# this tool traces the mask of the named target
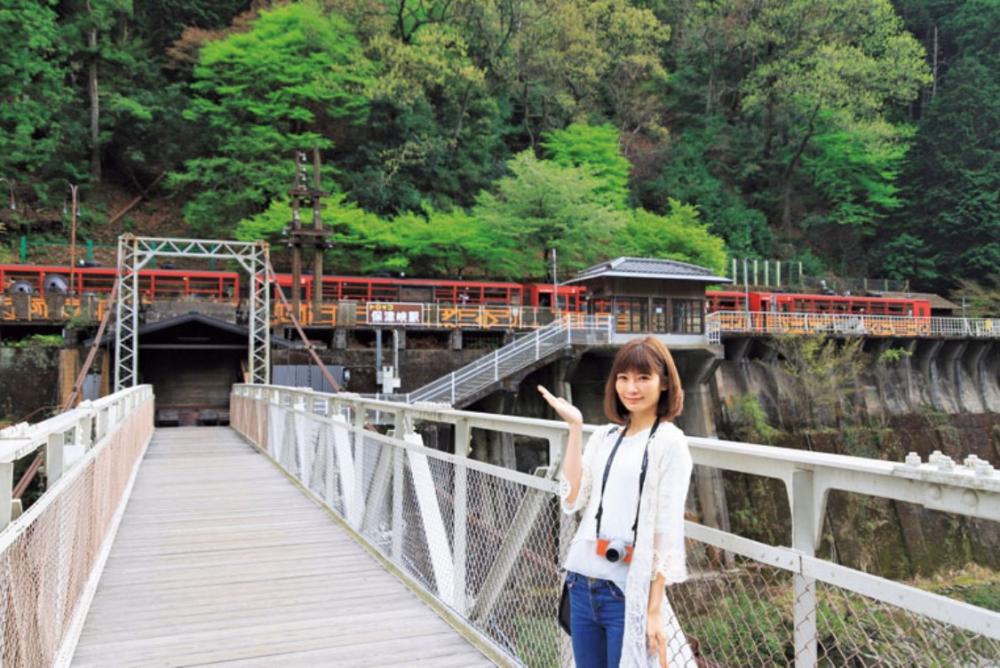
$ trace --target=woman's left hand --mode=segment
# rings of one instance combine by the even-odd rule
[[[658,612],[647,614],[647,638],[649,650],[652,654],[658,655],[660,668],[668,668],[667,653],[667,640],[661,614]]]

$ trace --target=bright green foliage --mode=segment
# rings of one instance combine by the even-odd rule
[[[382,218],[364,211],[340,194],[325,200],[321,219],[332,231],[333,249],[326,253],[327,266],[339,273],[360,274],[382,271],[392,271],[431,277],[488,271],[496,255],[493,237],[481,222],[460,209],[444,212],[428,207],[421,213],[405,213],[393,218]],[[281,233],[290,223],[291,206],[287,198],[278,198],[263,212],[240,222],[234,234],[238,240],[266,239],[280,247]]]
[[[62,154],[67,128],[61,121],[65,106],[70,103],[72,91],[63,85],[67,65],[61,55],[54,0],[7,0],[0,5],[0,176],[23,182],[36,172],[60,172],[66,156]]]
[[[429,207],[422,213],[404,213],[391,220],[391,229],[397,240],[397,247],[388,255],[384,268],[404,270],[408,276],[436,276],[463,275],[472,271],[485,271],[489,276],[494,250],[493,238],[482,222],[460,209],[447,212],[437,211]]]
[[[888,142],[838,129],[817,133],[812,140],[812,150],[803,155],[803,169],[811,180],[816,191],[830,208],[827,218],[837,224],[858,227],[868,233],[874,233],[876,224],[889,213],[901,206],[896,181],[906,148],[904,144],[893,141]]]
[[[494,274],[505,277],[540,278],[546,275],[548,250],[557,248],[560,265],[569,270],[577,270],[607,256],[610,242],[625,224],[628,215],[608,204],[601,191],[602,183],[585,168],[564,166],[554,162],[539,160],[528,150],[514,157],[510,164],[512,175],[498,180],[495,192],[484,192],[479,197],[472,214],[483,222],[495,237],[497,259],[494,266]]]
[[[174,175],[173,184],[200,188],[186,207],[187,220],[200,228],[223,231],[241,218],[264,210],[271,199],[291,185],[290,160],[297,149],[332,146],[327,134],[334,128],[363,120],[368,106],[363,93],[372,66],[360,54],[360,47],[348,22],[334,14],[325,15],[315,2],[284,5],[262,14],[249,32],[234,34],[205,46],[195,71],[194,98],[186,116],[203,124],[216,143],[215,155],[188,161],[185,172]]]
[[[554,162],[564,166],[585,167],[602,182],[598,191],[606,196],[608,203],[618,208],[626,209],[628,193],[628,179],[630,164],[620,151],[618,130],[608,124],[590,126],[582,124],[572,124],[565,129],[543,134],[542,146]]]
[[[723,240],[711,234],[699,219],[698,209],[694,206],[671,200],[668,213],[662,216],[639,209],[631,213],[630,217],[623,230],[615,236],[615,254],[639,257],[652,257],[672,259],[709,268],[721,275],[725,272],[727,257]]]

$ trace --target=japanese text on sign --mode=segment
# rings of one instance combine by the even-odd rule
[[[367,305],[367,324],[374,325],[423,325],[423,309],[421,304],[370,302]]]

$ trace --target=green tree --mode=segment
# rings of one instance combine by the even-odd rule
[[[835,129],[852,134],[854,142],[873,144],[893,142],[899,140],[899,131],[884,115],[886,104],[912,101],[929,78],[922,47],[906,32],[888,0],[863,0],[833,1],[796,0],[769,3],[747,26],[748,41],[755,55],[762,56],[742,83],[742,111],[764,124],[762,159],[773,166],[780,205],[780,223],[787,230],[791,228],[793,188],[804,158],[820,133]]]
[[[336,159],[344,169],[342,181],[353,198],[369,210],[388,215],[405,211],[421,211],[425,200],[444,210],[454,203],[471,206],[474,196],[498,175],[497,165],[507,154],[502,142],[503,127],[499,108],[491,97],[482,72],[467,56],[465,40],[454,27],[432,23],[410,33],[406,41],[385,33],[369,38],[368,49],[380,67],[366,92],[372,107],[365,130],[344,144]]]
[[[541,144],[549,158],[560,165],[587,168],[591,174],[601,181],[598,191],[606,197],[608,203],[617,208],[626,209],[628,194],[628,183],[630,164],[620,151],[618,130],[609,124],[594,126],[574,123],[564,129],[543,134]]]
[[[703,127],[691,127],[681,132],[675,132],[661,151],[663,162],[657,176],[639,181],[636,185],[638,199],[646,209],[655,212],[669,211],[672,200],[697,206],[711,233],[722,238],[731,254],[742,256],[769,257],[773,247],[773,236],[763,212],[749,207],[737,186],[728,184],[724,166],[718,156],[726,150],[727,135],[730,131],[721,115],[706,119]]]
[[[192,87],[195,96],[185,117],[202,124],[215,146],[214,155],[188,160],[184,172],[173,174],[174,186],[189,186],[195,191],[185,209],[187,220],[199,228],[223,233],[240,219],[267,209],[270,200],[290,186],[289,160],[295,150],[317,146],[326,150],[333,144],[329,137],[364,119],[368,108],[364,90],[370,81],[371,64],[362,56],[351,25],[336,14],[325,14],[314,1],[285,5],[262,13],[248,32],[234,34],[204,45]]]
[[[669,213],[662,216],[639,209],[633,212],[621,233],[616,235],[614,244],[615,254],[631,256],[666,258],[694,264],[711,269],[720,275],[725,273],[727,257],[723,240],[711,234],[699,218],[699,212],[695,206],[671,201]]]
[[[110,103],[115,114],[136,114],[141,117],[148,112],[129,97],[131,87],[108,85],[107,79],[123,75],[127,79],[136,66],[136,44],[129,34],[128,24],[133,12],[132,0],[72,0],[63,7],[62,35],[74,70],[74,77],[83,93],[82,98],[88,101],[87,130],[90,158],[90,180],[95,183],[101,180],[103,155],[101,151],[109,134],[101,128],[109,126],[109,121],[102,118],[105,104]]]
[[[612,240],[625,224],[628,215],[608,203],[601,189],[604,184],[586,168],[566,166],[536,158],[530,150],[516,155],[509,165],[512,174],[499,180],[493,192],[481,192],[472,214],[483,222],[494,237],[496,257],[493,271],[502,277],[542,278],[548,270],[546,258],[549,250],[556,247],[561,265],[569,270],[580,269],[606,256]]]
[[[923,273],[920,278],[946,277],[951,280],[924,281],[924,285],[937,289],[946,289],[961,279],[977,281],[987,274],[1000,274],[1000,43],[995,26],[1000,25],[1000,5],[984,0],[968,0],[958,12],[941,23],[942,31],[956,48],[939,80],[936,94],[926,107],[905,176],[907,205],[895,219],[896,239],[908,235],[911,249],[889,244],[882,252],[884,265],[894,269],[900,264],[929,263],[934,269]]]
[[[67,65],[59,45],[60,39],[54,0],[7,0],[0,9],[0,176],[23,183],[33,176],[43,179],[72,172],[72,155],[67,155],[67,145],[71,142],[61,119],[72,99],[72,91],[63,85],[67,74]]]

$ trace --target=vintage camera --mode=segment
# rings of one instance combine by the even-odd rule
[[[598,538],[597,543],[597,547],[596,551],[598,556],[602,556],[610,562],[615,563],[620,562],[628,564],[632,560],[633,546],[621,540],[607,540]]]

